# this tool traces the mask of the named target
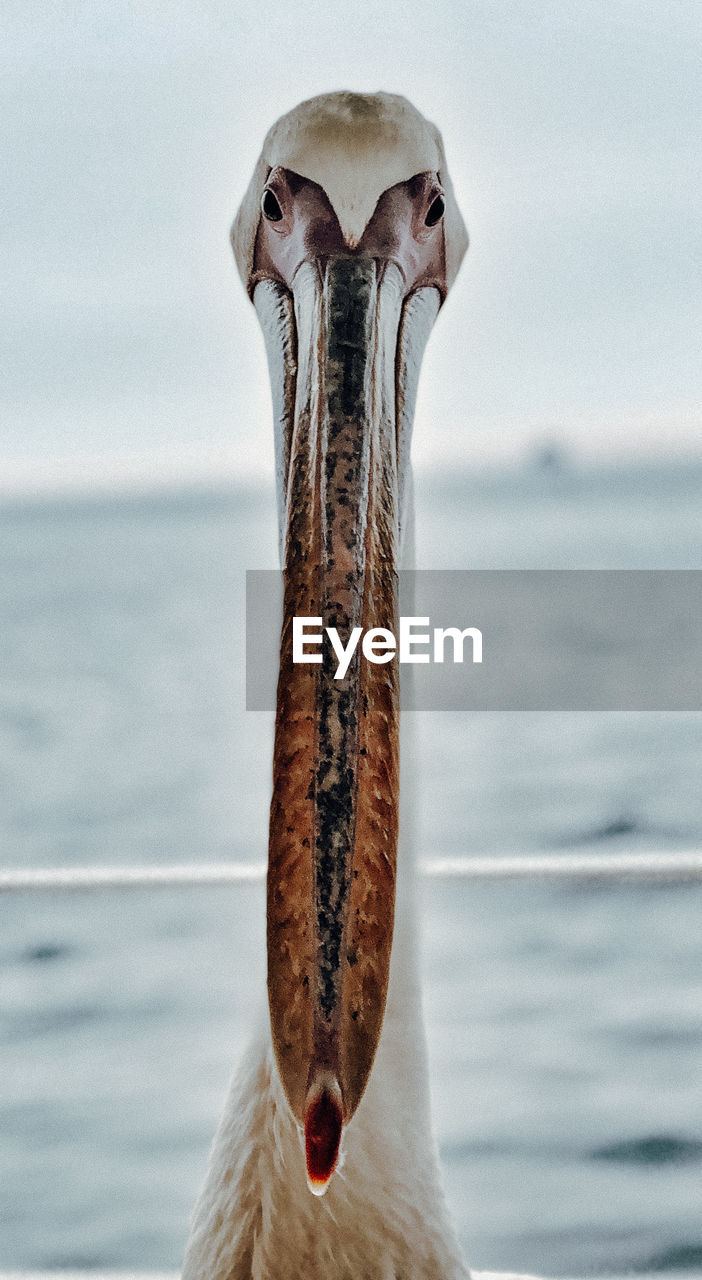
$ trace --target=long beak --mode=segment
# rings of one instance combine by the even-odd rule
[[[335,679],[336,660],[300,666],[292,661],[293,617],[319,618],[346,640],[353,628],[387,627],[395,632],[402,478],[413,406],[397,403],[398,359],[407,343],[402,278],[395,265],[350,255],[302,265],[294,279],[293,297],[265,281],[253,296],[266,337],[279,436],[278,463],[284,574],[284,604],[275,737],[268,873],[268,990],[273,1040],[281,1081],[293,1113],[305,1132],[308,1182],[313,1191],[323,1193],[336,1165],[343,1126],[351,1120],[366,1086],[380,1036],[387,990],[393,926],[399,801],[399,689],[396,663],[372,664],[355,654],[344,679]],[[420,327],[421,351],[438,308],[439,296],[432,288]],[[414,398],[416,373],[404,373],[401,386]]]

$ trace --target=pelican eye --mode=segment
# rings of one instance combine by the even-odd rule
[[[261,202],[261,206],[262,212],[268,221],[275,222],[280,222],[283,218],[283,213],[280,205],[273,191],[269,188],[264,190]]]
[[[435,198],[429,208],[425,218],[425,226],[432,227],[436,226],[443,216],[445,211],[445,203],[443,198],[439,193]]]

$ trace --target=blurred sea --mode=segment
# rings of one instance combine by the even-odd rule
[[[431,882],[422,888],[424,965],[435,1113],[450,1199],[471,1266],[559,1275],[702,1268],[702,886],[449,885]],[[0,862],[4,867],[263,859],[266,850],[272,728],[269,714],[244,712],[244,570],[277,565],[273,492],[242,490],[13,502],[0,507]],[[233,889],[0,899],[0,1268],[174,1268],[180,1265],[190,1215],[230,1075],[263,987],[264,889]],[[702,848],[702,716],[695,714],[428,713],[415,717],[422,763],[419,847],[423,854]],[[426,568],[702,568],[702,463],[583,470],[547,465],[476,476],[421,477],[418,482],[418,564]]]

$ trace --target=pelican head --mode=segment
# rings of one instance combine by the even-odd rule
[[[319,618],[343,635],[353,627],[393,627],[410,438],[419,367],[427,337],[468,245],[466,231],[452,191],[439,132],[402,96],[342,93],[314,97],[283,117],[271,129],[231,232],[236,262],[265,334],[273,398],[281,559],[284,571],[284,607],[276,717],[267,896],[268,994],[275,1057],[287,1101],[304,1137],[308,1183],[318,1195],[324,1191],[336,1165],[342,1131],[354,1116],[371,1071],[383,1021],[393,928],[399,792],[398,745],[399,714],[396,664],[371,664],[355,656],[344,679],[335,679],[335,665],[292,663],[292,617]]]

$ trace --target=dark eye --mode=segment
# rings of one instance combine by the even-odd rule
[[[445,212],[445,203],[442,195],[437,195],[433,201],[426,215],[425,222],[426,226],[433,227],[438,224]]]
[[[275,195],[272,190],[267,188],[263,194],[261,202],[261,208],[264,216],[271,222],[280,222],[283,218],[283,213],[280,205]]]

